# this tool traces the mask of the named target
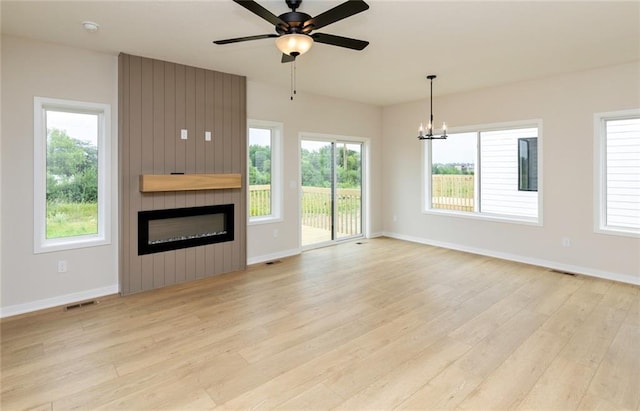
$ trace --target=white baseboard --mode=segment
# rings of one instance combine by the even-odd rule
[[[271,254],[253,257],[247,259],[247,264],[250,265],[261,263],[288,257],[300,254],[302,249],[293,249]]]
[[[369,238],[374,238],[384,236],[386,235],[385,232],[377,232],[373,233],[370,233],[368,237]]]
[[[486,256],[544,267],[565,272],[590,276],[620,282],[636,285],[640,285],[640,278],[625,274],[609,272],[588,267],[578,266],[563,263],[507,253],[499,252],[492,250],[483,249],[451,243],[436,241],[418,237],[408,236],[391,232],[385,232],[384,235],[388,237],[413,242],[466,252]]]
[[[116,294],[119,292],[119,286],[116,284],[110,286],[73,293],[55,297],[39,300],[27,303],[8,306],[0,308],[0,318],[8,317],[40,310],[71,304],[109,295]]]

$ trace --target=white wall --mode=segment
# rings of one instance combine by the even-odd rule
[[[113,214],[112,244],[108,246],[41,254],[33,254],[33,96],[39,96],[108,103],[112,106],[113,151],[112,156],[113,167],[117,170],[117,57],[89,51],[7,36],[2,37],[2,131],[1,182],[2,187],[1,210],[2,241],[1,248],[1,299],[2,317],[118,292],[117,243],[118,236],[117,213]],[[300,93],[293,102],[289,100],[289,91],[248,81],[248,118],[284,123],[283,150],[284,199],[283,222],[251,226],[248,233],[248,255],[249,263],[299,253],[298,184],[299,179],[298,138],[300,132],[324,133],[331,135],[363,137],[370,139],[370,158],[373,165],[370,180],[371,192],[370,233],[382,232],[381,207],[381,165],[382,108]],[[57,273],[57,260],[68,260],[68,273]],[[117,178],[113,177],[113,192],[117,194]],[[112,204],[113,211],[119,209],[115,195]],[[278,237],[273,236],[273,229],[278,229]]]
[[[370,209],[369,218],[371,236],[382,232],[382,145],[382,109],[378,107],[320,96],[298,93],[294,101],[290,101],[289,90],[249,81],[247,85],[247,115],[249,119],[271,121],[283,123],[283,166],[284,186],[283,221],[268,224],[250,225],[248,231],[248,263],[252,263],[300,253],[299,234],[299,139],[300,133],[316,133],[336,136],[357,137],[370,139],[370,174],[369,185]],[[274,230],[278,230],[278,236],[274,238]]]
[[[421,213],[422,178],[421,173],[421,143],[415,138],[417,127],[426,117],[429,109],[427,100],[385,107],[383,111],[383,189],[384,230],[392,236],[552,267],[568,271],[610,278],[640,284],[640,239],[594,233],[594,113],[640,108],[640,62],[486,89],[434,99],[434,114],[436,123],[446,121],[453,133],[456,127],[526,120],[542,119],[543,191],[543,227],[425,214]],[[571,247],[562,247],[562,237],[570,237]],[[446,81],[446,75],[441,75],[437,81]]]
[[[397,237],[426,242],[632,282],[640,283],[640,239],[593,233],[593,113],[640,107],[640,63],[619,66],[439,98],[435,101],[436,121],[446,120],[451,127],[534,119],[543,119],[544,226],[540,227],[421,214],[421,144],[415,138],[418,122],[424,121],[428,108],[426,100],[383,108],[301,93],[291,103],[288,91],[248,80],[247,115],[250,119],[276,121],[284,124],[284,220],[278,223],[250,226],[248,234],[248,259],[252,263],[299,252],[298,139],[301,132],[370,138],[370,234],[375,235],[384,232]],[[0,306],[4,316],[67,303],[117,292],[117,195],[112,200],[114,215],[111,245],[71,251],[33,254],[33,96],[39,96],[109,103],[112,107],[113,152],[112,167],[117,168],[117,56],[12,37],[2,36],[1,65],[1,185]],[[68,260],[69,271],[63,274],[56,273],[59,259]],[[561,247],[561,237],[571,237],[571,248]],[[113,192],[117,193],[117,178],[113,178]]]
[[[111,104],[112,110],[112,168],[117,171],[117,56],[103,54],[7,36],[2,36],[2,86],[2,136],[1,183],[2,189],[1,222],[2,229],[1,260],[1,297],[2,317],[117,292],[118,273],[117,268],[118,233],[117,226],[117,179],[113,177],[112,220],[112,241],[110,245],[67,251],[33,254],[33,97],[38,96]],[[69,272],[57,273],[57,260],[67,260]]]

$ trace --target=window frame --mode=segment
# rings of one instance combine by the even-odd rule
[[[111,244],[111,143],[111,104],[41,97],[35,96],[34,101],[34,254],[106,245]],[[98,121],[98,133],[97,137],[98,157],[98,229],[96,234],[46,239],[46,216],[47,208],[46,199],[47,143],[46,110],[53,110],[97,115]]]
[[[536,158],[537,160],[537,138],[525,137],[527,138],[518,138],[518,154],[517,152],[518,160],[518,191],[538,192],[538,179],[536,171],[535,188],[530,188],[530,185],[528,177],[527,179],[526,187],[523,187],[523,174],[525,171],[523,168],[522,160],[523,158],[521,150],[522,144],[523,142],[526,147],[526,168],[526,173],[529,177],[530,170],[531,158],[531,141],[535,139],[535,144]],[[537,166],[536,169],[537,172]]]
[[[607,168],[606,147],[607,143],[606,122],[612,120],[619,120],[640,118],[640,109],[632,109],[628,110],[598,113],[594,114],[594,197],[593,201],[594,205],[594,233],[640,238],[640,230],[615,226],[609,226],[607,223]]]
[[[527,120],[466,126],[450,128],[447,134],[476,133],[477,143],[474,186],[474,212],[467,211],[449,210],[432,208],[431,200],[432,184],[431,179],[432,157],[431,148],[434,140],[427,140],[422,150],[422,213],[425,214],[458,217],[477,220],[501,222],[537,226],[543,225],[543,132],[543,123],[541,119]],[[521,217],[509,215],[485,213],[477,210],[482,195],[480,191],[481,165],[479,160],[481,155],[480,134],[488,132],[525,128],[536,128],[538,132],[537,138],[538,150],[537,166],[538,178],[537,201],[538,209],[537,218]],[[435,140],[436,144],[446,144],[447,140]]]
[[[265,224],[283,221],[282,212],[283,199],[282,180],[282,152],[283,124],[279,122],[252,119],[248,119],[247,124],[247,175],[246,179],[247,193],[247,217],[248,225]],[[271,131],[271,214],[262,216],[250,216],[250,195],[249,172],[250,163],[249,158],[250,132],[251,128],[267,129]]]

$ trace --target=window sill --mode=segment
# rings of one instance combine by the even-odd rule
[[[283,217],[268,216],[264,216],[262,217],[250,217],[248,220],[248,226],[265,224],[279,223],[283,221]]]
[[[595,233],[609,235],[636,238],[640,238],[640,231],[635,231],[631,229],[618,228],[604,227],[599,227],[594,230]]]
[[[42,242],[34,247],[34,254],[53,252],[77,249],[108,245],[112,243],[109,239],[102,236],[85,236],[81,237],[77,237],[72,239],[68,238],[63,238],[59,239],[42,241]]]
[[[510,216],[485,214],[477,213],[452,211],[452,210],[427,209],[422,211],[423,214],[435,215],[460,218],[503,223],[508,223],[535,226],[542,226],[542,222],[540,218],[533,218]]]

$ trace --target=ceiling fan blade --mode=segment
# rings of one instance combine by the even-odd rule
[[[276,34],[262,34],[264,35],[259,35],[249,36],[237,38],[221,40],[217,40],[212,43],[214,43],[220,45],[222,45],[234,43],[255,40],[269,38],[274,38],[279,36]]]
[[[304,23],[304,29],[316,30],[320,28],[359,13],[369,9],[369,5],[362,0],[348,0],[348,1],[322,13],[315,17],[310,19]]]
[[[232,0],[258,16],[269,22],[275,26],[284,26],[286,29],[289,25],[284,21],[259,4],[252,0]]]
[[[284,53],[282,55],[281,63],[289,63],[295,61],[295,57]]]
[[[317,42],[356,50],[362,50],[368,46],[369,42],[361,40],[339,36],[323,33],[315,33],[310,36]]]

